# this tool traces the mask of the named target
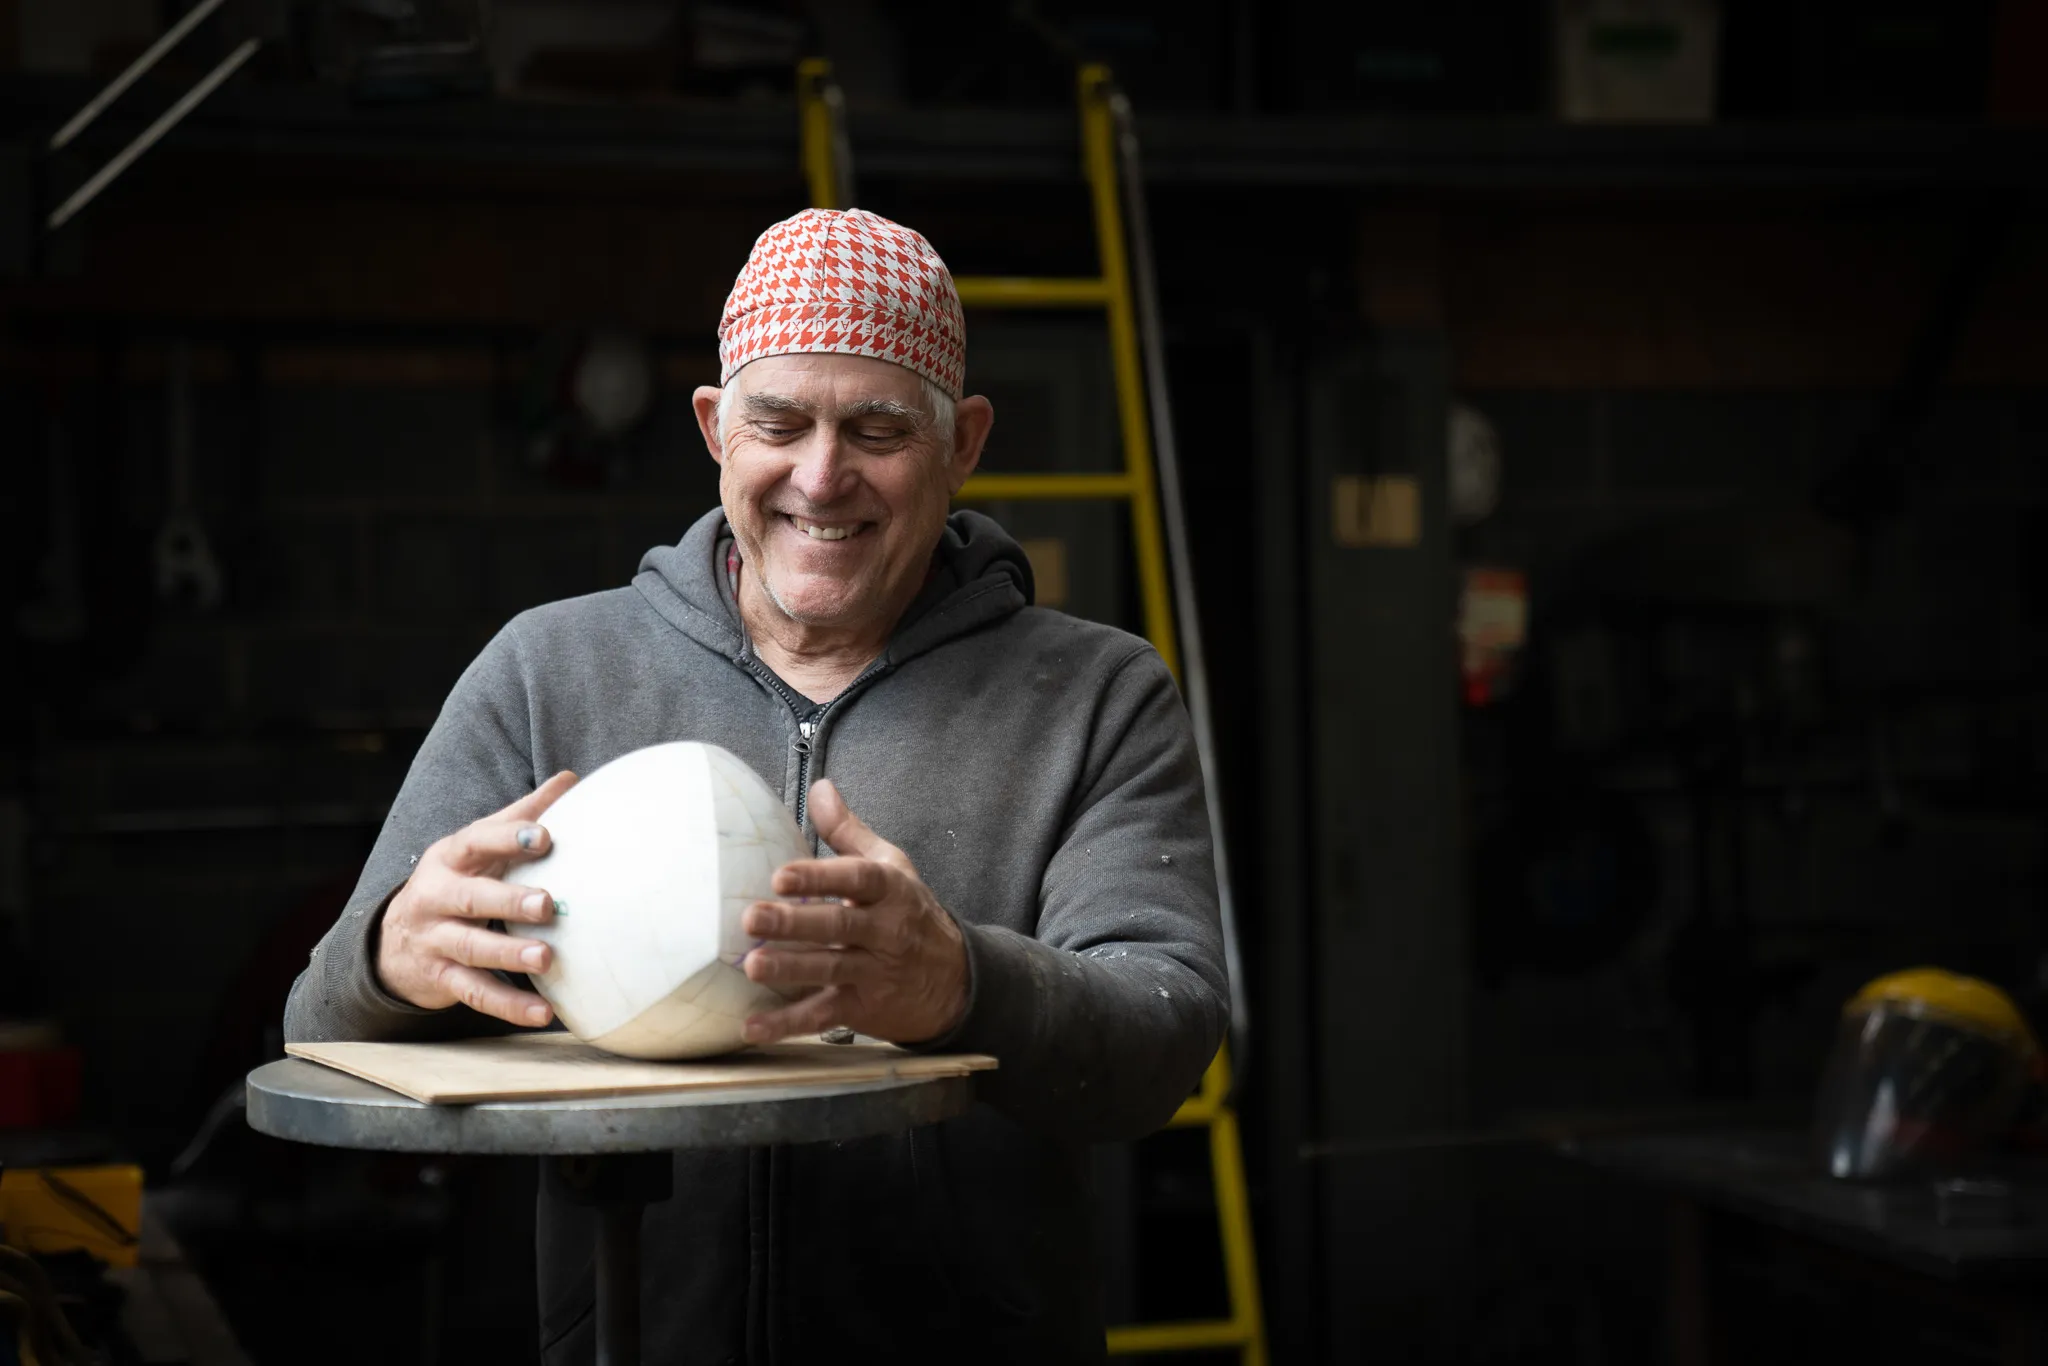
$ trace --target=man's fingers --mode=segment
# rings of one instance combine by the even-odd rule
[[[874,914],[858,907],[850,907],[836,902],[806,905],[777,902],[754,902],[743,914],[741,928],[744,933],[759,939],[789,940],[828,945],[863,945],[870,936]]]
[[[430,949],[459,965],[524,973],[537,973],[547,970],[552,951],[548,945],[491,930],[480,923],[450,919],[438,922],[424,937]]]
[[[808,810],[821,838],[836,854],[877,860],[905,870],[911,867],[910,860],[901,851],[875,833],[853,813],[830,779],[820,779],[810,787],[808,798]]]
[[[519,990],[501,981],[482,969],[449,962],[444,967],[440,975],[441,984],[459,1001],[476,1011],[517,1025],[538,1026],[548,1024],[552,1013],[545,1000],[536,994]]]
[[[839,1022],[839,1016],[849,1002],[847,989],[839,985],[823,989],[790,1006],[751,1017],[744,1027],[744,1037],[748,1043],[767,1043],[795,1035],[819,1033]]]
[[[477,821],[447,839],[445,860],[459,872],[488,875],[513,862],[538,858],[551,849],[551,835],[539,822],[539,816],[577,781],[575,773],[565,770],[493,816]]]
[[[829,986],[853,984],[871,975],[875,960],[865,952],[777,947],[757,948],[747,954],[742,964],[745,974],[753,981],[772,984]]]
[[[535,790],[501,810],[497,815],[498,819],[523,822],[535,820],[579,779],[573,771],[565,770],[557,773]]]
[[[464,877],[456,880],[434,899],[431,909],[473,920],[502,920],[536,924],[550,923],[555,906],[552,897],[543,889],[508,883],[486,877]]]
[[[873,904],[884,899],[903,875],[900,871],[863,856],[796,860],[777,869],[771,881],[772,890],[779,896],[844,898],[862,904]]]
[[[445,842],[444,862],[458,873],[491,875],[514,862],[540,857],[551,848],[551,837],[545,827],[530,821],[505,821],[490,819],[476,823],[450,835]]]

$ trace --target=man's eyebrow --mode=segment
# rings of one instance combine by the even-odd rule
[[[884,417],[897,419],[920,429],[928,425],[931,415],[924,410],[895,400],[875,398],[858,400],[839,406],[833,414],[838,422],[848,423],[868,418]],[[763,416],[767,415],[798,414],[814,417],[819,413],[816,407],[794,396],[764,392],[745,395],[743,402],[750,414]]]
[[[883,417],[894,418],[921,427],[929,420],[929,415],[923,410],[897,401],[884,399],[865,399],[843,405],[837,409],[837,418],[842,423],[856,421],[864,418]]]
[[[813,411],[811,406],[794,397],[770,393],[746,394],[743,400],[748,412],[759,415],[795,413],[810,415]]]

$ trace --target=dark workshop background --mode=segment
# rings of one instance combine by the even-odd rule
[[[1075,55],[1108,61],[1137,110],[1252,1009],[1239,1100],[1273,1360],[1635,1362],[1667,1359],[1664,1205],[1566,1162],[1531,1135],[1666,1121],[1803,1123],[1842,1002],[1873,975],[1926,962],[1985,976],[2030,1004],[2048,982],[2048,236],[2048,38],[2038,5],[1954,0],[1650,5],[1713,39],[1708,64],[1631,105],[1565,56],[1579,4],[1047,1],[1041,5],[499,0],[486,67],[378,68],[364,56],[406,27],[371,4],[233,5],[61,155],[48,135],[186,7],[171,0],[0,0],[0,600],[0,1018],[53,1021],[84,1059],[77,1126],[131,1160],[258,1362],[532,1360],[530,1169],[519,1163],[373,1160],[294,1149],[249,1133],[232,1105],[246,1070],[275,1055],[285,990],[335,913],[446,688],[504,618],[532,604],[620,584],[717,497],[687,397],[716,376],[715,320],[754,234],[805,204],[793,90],[798,57],[828,55],[846,91],[859,203],[920,228],[959,274],[1086,274],[1096,268],[1072,104]],[[1105,339],[1086,316],[970,313],[968,384],[996,401],[990,470],[1106,469],[1119,457]],[[1223,1313],[1211,1187],[1199,1133],[1169,1133],[1102,1164],[1113,1308],[1127,1321]],[[1019,535],[1061,547],[1064,606],[1135,626],[1125,525],[1103,508],[998,507]],[[59,230],[45,215],[231,47],[238,23],[274,26],[253,63]],[[622,434],[591,430],[573,380],[608,345],[650,367],[648,411]],[[1484,676],[1462,665],[1471,583],[1525,586],[1527,639]],[[161,589],[160,530],[189,512],[220,572],[217,601]],[[1964,1329],[1888,1326],[1922,1361],[1994,1359]],[[420,34],[475,8],[418,5]],[[1359,500],[1416,492],[1412,521]]]

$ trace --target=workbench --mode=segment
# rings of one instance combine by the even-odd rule
[[[1972,1173],[1973,1181],[1995,1181],[1999,1199],[1961,1198],[1934,1178],[1865,1183],[1838,1180],[1822,1173],[1803,1133],[1781,1131],[1723,1131],[1636,1135],[1563,1143],[1559,1155],[1663,1195],[1669,1201],[1669,1359],[1680,1366],[1727,1361],[1912,1360],[1929,1365],[1944,1358],[1915,1339],[1922,1335],[1951,1344],[1958,1360],[1994,1360],[2002,1366],[2033,1366],[2048,1355],[2048,1161],[2014,1158]],[[1746,1315],[1746,1301],[1786,1295],[1814,1308],[1804,1317],[1786,1307]],[[1882,1346],[1874,1358],[1854,1345],[1859,1334]]]

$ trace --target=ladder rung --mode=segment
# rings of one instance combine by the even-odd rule
[[[1132,497],[1134,490],[1133,480],[1126,474],[993,474],[972,476],[955,496],[960,499],[989,501],[1002,500],[1112,499]]]
[[[1097,278],[960,277],[954,281],[962,306],[1029,308],[1050,308],[1108,304],[1110,293],[1106,280]]]
[[[1253,1324],[1231,1320],[1206,1321],[1111,1327],[1107,1332],[1107,1349],[1113,1355],[1165,1352],[1211,1347],[1245,1346],[1251,1342],[1256,1331]]]

